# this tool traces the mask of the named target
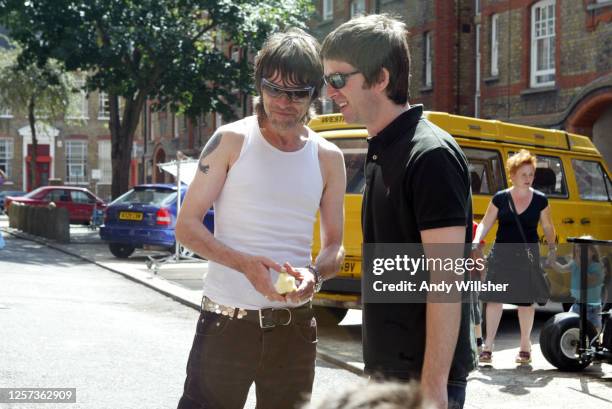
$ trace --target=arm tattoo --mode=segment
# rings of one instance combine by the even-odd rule
[[[220,144],[222,137],[222,133],[216,132],[211,138],[205,146],[200,156],[198,166],[199,170],[205,174],[208,174],[209,169],[211,165],[204,163],[204,159],[214,151]]]
[[[208,173],[210,166],[208,165],[204,165],[201,161],[198,165],[199,170],[205,174],[209,174]]]

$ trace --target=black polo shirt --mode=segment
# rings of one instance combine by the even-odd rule
[[[421,105],[416,105],[400,115],[377,135],[368,140],[369,145],[366,163],[366,186],[362,207],[362,224],[364,243],[421,243],[420,230],[455,226],[466,226],[465,242],[470,244],[472,237],[472,223],[471,192],[467,159],[458,144],[449,134],[422,117],[423,109]],[[363,340],[366,371],[406,379],[419,377],[423,363],[425,346],[425,304],[387,304],[363,303]],[[471,305],[463,302],[459,337],[449,379],[462,380],[475,366],[476,355],[471,320]]]

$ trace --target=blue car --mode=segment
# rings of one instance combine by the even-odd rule
[[[109,204],[105,212],[103,225],[100,226],[100,237],[109,244],[110,253],[119,258],[127,258],[138,248],[174,251],[176,242],[175,235],[175,229],[177,210],[177,186],[170,184],[144,184],[136,186]],[[210,209],[205,216],[203,223],[212,233],[214,229],[214,212]],[[181,188],[181,197],[184,197],[188,187],[184,184]]]

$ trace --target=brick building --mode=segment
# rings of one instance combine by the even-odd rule
[[[37,185],[46,185],[53,179],[58,183],[86,187],[106,200],[110,197],[111,165],[108,97],[103,93],[92,93],[87,95],[84,91],[73,96],[72,116],[67,117],[67,121],[38,121],[36,130],[38,143],[37,158]],[[0,168],[9,176],[0,190],[31,190],[29,175],[32,149],[32,136],[27,118],[15,116],[5,109],[0,115]]]
[[[73,95],[70,112],[74,114],[65,121],[41,121],[37,126],[38,152],[38,185],[47,185],[52,179],[57,183],[86,187],[106,200],[110,200],[112,171],[111,154],[111,138],[108,126],[110,116],[108,98],[104,92],[82,93]],[[221,115],[215,113],[204,115],[194,121],[167,109],[155,110],[153,101],[147,101],[134,136],[130,169],[125,169],[130,173],[129,186],[139,183],[174,183],[174,178],[159,169],[158,164],[176,159],[178,151],[196,158],[216,128],[224,124]],[[8,176],[7,180],[0,186],[0,190],[31,190],[28,177],[30,170],[31,134],[27,118],[17,117],[0,107],[0,167]],[[253,103],[249,96],[239,95],[240,104],[234,108],[239,118],[253,113]],[[242,50],[217,37],[218,46],[224,49],[227,56],[237,61],[241,58]],[[4,33],[0,26],[0,34]]]
[[[357,14],[379,11],[396,15],[405,21],[410,31],[412,63],[411,103],[424,103],[427,109],[571,131],[591,136],[608,163],[612,163],[612,26],[612,0],[315,0],[317,14],[310,27],[320,40],[335,27]]]

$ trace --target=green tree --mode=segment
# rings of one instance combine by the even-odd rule
[[[67,110],[71,95],[74,91],[74,82],[71,75],[67,74],[57,61],[49,59],[41,66],[34,64],[24,64],[19,62],[20,50],[14,47],[0,50],[0,106],[7,108],[15,115],[27,117],[32,136],[32,149],[30,163],[30,186],[34,188],[38,187],[36,181],[37,170],[36,166],[38,145],[36,127],[37,122],[63,119]]]
[[[252,69],[246,57],[237,62],[226,56],[227,49],[220,48],[218,39],[223,39],[245,51],[258,49],[269,33],[287,26],[304,26],[312,8],[310,0],[137,0],[0,0],[0,18],[11,34],[24,48],[26,59],[43,64],[48,58],[54,58],[64,63],[67,69],[92,72],[86,88],[105,90],[109,95],[112,168],[112,196],[116,197],[128,188],[128,171],[134,134],[147,99],[151,99],[161,106],[169,105],[173,110],[180,110],[190,117],[213,111],[218,112],[228,119],[234,116],[232,107],[236,102],[236,93],[253,92],[250,77]],[[118,96],[124,99],[123,112],[119,112]]]

